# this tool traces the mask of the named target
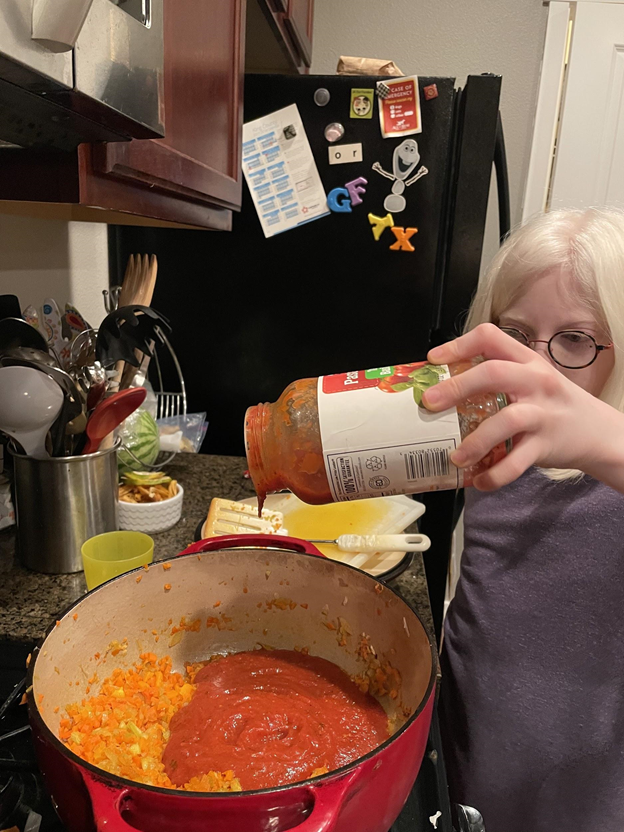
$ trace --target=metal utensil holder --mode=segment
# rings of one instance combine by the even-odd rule
[[[112,448],[90,454],[65,457],[32,458],[10,449],[14,464],[15,502],[17,529],[17,548],[21,562],[30,570],[51,574],[65,574],[83,571],[81,547],[86,540],[96,535],[117,529],[117,484],[118,480],[116,454],[119,447],[117,442]]]

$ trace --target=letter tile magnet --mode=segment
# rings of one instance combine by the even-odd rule
[[[411,175],[421,161],[417,142],[413,139],[406,139],[395,147],[393,154],[392,172],[384,170],[379,162],[375,162],[371,168],[393,182],[391,194],[387,196],[384,202],[384,209],[391,213],[398,213],[405,210],[407,204],[404,195],[405,189],[430,172],[425,166],[421,165],[415,175]]]
[[[394,220],[391,214],[388,214],[384,217],[379,217],[369,212],[368,219],[372,227],[372,231],[375,239],[377,242],[386,228],[391,228],[394,224]]]
[[[367,180],[363,177],[359,177],[354,180],[346,183],[345,186],[349,194],[353,206],[360,205],[363,201],[360,195],[366,192],[365,186],[368,184]]]
[[[350,118],[355,119],[371,119],[373,115],[375,94],[374,89],[352,88],[351,95]]]
[[[327,204],[331,211],[334,212],[341,213],[352,212],[350,197],[349,191],[345,188],[338,187],[330,191],[327,195]]]
[[[413,245],[409,242],[411,237],[418,233],[418,228],[406,228],[393,226],[391,230],[394,234],[396,238],[396,242],[390,246],[390,249],[396,251],[404,251],[413,252],[415,249]]]

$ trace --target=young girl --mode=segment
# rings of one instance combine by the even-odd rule
[[[458,589],[447,616],[442,661],[441,717],[453,800],[478,807],[490,832],[622,832],[624,822],[624,352],[624,213],[595,210],[552,212],[530,222],[508,238],[479,287],[464,336],[431,351],[428,359],[439,364],[480,355],[490,360],[427,391],[424,402],[432,410],[443,410],[477,392],[505,391],[511,404],[468,436],[452,459],[460,468],[473,464],[501,440],[513,437],[513,451],[474,483],[466,492],[465,543]]]

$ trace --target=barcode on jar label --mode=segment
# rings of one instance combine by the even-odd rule
[[[435,448],[433,449],[421,449],[409,452],[404,455],[406,474],[408,481],[415,481],[417,480],[449,476],[450,468],[449,450],[444,448]]]
[[[365,448],[344,453],[326,454],[326,465],[335,501],[347,501],[371,497],[390,496],[403,493],[417,493],[444,488],[455,488],[463,486],[461,472],[450,462],[450,455],[458,444],[455,437],[433,441],[381,448]]]

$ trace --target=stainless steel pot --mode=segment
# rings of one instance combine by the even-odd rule
[[[426,745],[435,692],[435,650],[418,616],[397,594],[365,573],[331,560],[297,553],[316,549],[300,541],[256,536],[243,548],[231,548],[241,539],[214,539],[196,544],[164,570],[162,563],[128,573],[97,588],[72,607],[50,631],[31,663],[29,709],[39,762],[62,819],[71,832],[131,832],[136,829],[152,832],[278,832],[296,827],[298,832],[386,832],[398,816],[418,773]],[[386,696],[380,699],[395,726],[393,735],[370,754],[322,777],[278,788],[227,794],[191,793],[151,787],[113,776],[79,759],[56,738],[64,705],[82,696],[87,679],[97,670],[100,680],[118,666],[129,666],[145,651],[172,656],[174,667],[182,671],[185,662],[202,660],[215,652],[252,650],[260,643],[283,649],[307,647],[354,675],[367,671],[372,660],[361,656],[363,635],[381,662],[388,661],[401,676],[397,699]],[[168,635],[182,617],[203,622],[199,631],[185,631],[179,643]],[[342,618],[348,624],[345,645],[339,631],[325,626]],[[127,651],[112,656],[109,644],[127,638]],[[281,597],[296,602],[293,609],[266,604]],[[226,549],[202,555],[199,551],[226,545]],[[151,631],[161,634],[157,642]]]

